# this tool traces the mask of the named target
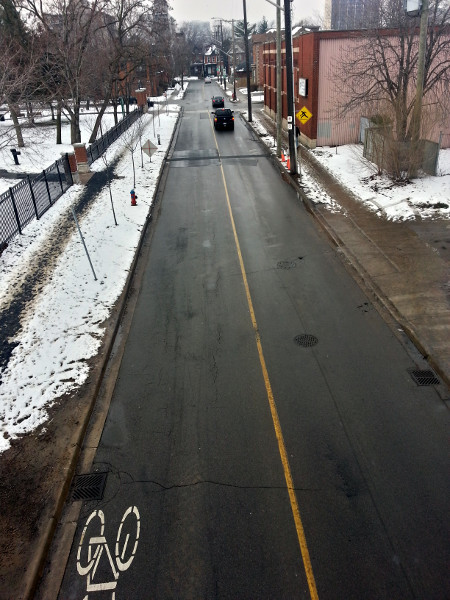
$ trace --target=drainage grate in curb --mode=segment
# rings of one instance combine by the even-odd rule
[[[277,269],[282,269],[286,270],[291,269],[296,267],[296,262],[292,261],[279,261],[277,264]]]
[[[319,339],[315,336],[310,334],[300,334],[294,338],[294,340],[299,346],[306,347],[311,347],[317,344]]]
[[[409,373],[415,382],[418,386],[424,386],[437,385],[440,383],[438,379],[433,371],[429,369],[427,370],[409,369]]]
[[[74,480],[71,499],[72,501],[81,500],[101,500],[103,497],[104,490],[108,473],[104,472],[102,473],[96,473],[76,476]]]

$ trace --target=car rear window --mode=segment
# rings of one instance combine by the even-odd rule
[[[232,113],[231,109],[219,109],[217,110],[216,111],[216,115],[223,116],[230,116]]]

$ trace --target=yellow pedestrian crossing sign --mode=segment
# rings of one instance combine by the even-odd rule
[[[303,124],[307,122],[312,116],[312,113],[304,106],[296,115],[297,119]]]

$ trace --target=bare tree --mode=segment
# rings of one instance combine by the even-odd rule
[[[111,99],[115,94],[116,84],[121,81],[126,80],[145,60],[145,46],[144,42],[146,34],[145,19],[148,8],[142,0],[112,0],[108,7],[108,15],[104,17],[104,24],[97,32],[91,43],[93,52],[99,60],[92,64],[95,69],[95,79],[98,83],[98,93],[102,101],[100,111],[89,141],[93,142],[96,138],[101,119]]]
[[[27,29],[16,6],[12,0],[0,0],[0,54],[2,58],[0,62],[0,104],[7,104],[12,118],[18,146],[23,148],[24,144],[19,117],[21,104],[27,106],[35,90],[35,86],[39,85],[36,79],[36,54],[34,48],[34,37]],[[6,131],[6,138],[11,138]]]
[[[129,150],[131,154],[133,171],[133,188],[137,187],[136,186],[136,176],[134,156],[135,151],[139,148],[142,148],[142,138],[145,125],[143,116],[141,115],[122,135],[125,148]]]
[[[189,73],[189,68],[193,58],[191,47],[186,39],[184,32],[178,32],[174,40],[173,47],[174,67],[175,75],[181,77],[181,86],[184,90],[184,75]]]
[[[379,23],[377,27],[352,34],[355,43],[341,53],[333,66],[333,77],[342,97],[347,98],[339,107],[338,111],[341,116],[357,109],[372,115],[383,122],[383,134],[390,137],[389,146],[396,154],[393,164],[397,164],[394,175],[398,178],[407,177],[416,169],[417,157],[408,154],[407,148],[412,136],[411,118],[414,107],[418,57],[418,19],[409,17],[405,13],[402,0],[378,0],[374,5],[376,10],[371,16],[371,21]],[[429,113],[432,106],[435,116],[448,116],[448,94],[450,78],[450,6],[447,0],[430,0],[430,7],[425,62],[423,97]]]
[[[49,47],[57,65],[61,99],[65,110],[69,116],[71,127],[71,143],[81,142],[80,122],[80,110],[82,97],[86,91],[83,86],[83,78],[84,70],[88,64],[94,60],[89,51],[90,42],[97,30],[103,26],[102,16],[107,0],[93,0],[89,3],[79,0],[52,0],[44,5],[40,0],[23,0],[24,6],[29,11],[41,28],[42,34],[47,37]]]

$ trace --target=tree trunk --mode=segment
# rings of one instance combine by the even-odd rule
[[[24,143],[22,133],[21,126],[18,119],[18,113],[13,106],[9,105],[9,108],[13,122],[16,134],[18,146],[19,148],[24,147]]]
[[[62,144],[62,121],[61,116],[62,110],[61,103],[62,102],[58,101],[57,106],[56,127],[56,144]]]
[[[99,126],[100,128],[102,118],[109,103],[109,98],[105,98],[99,113],[98,113],[96,121],[93,130],[89,139],[89,143],[94,143],[97,137]]]
[[[78,99],[74,104],[72,113],[71,114],[71,144],[77,143],[81,143],[80,119],[80,103]]]

